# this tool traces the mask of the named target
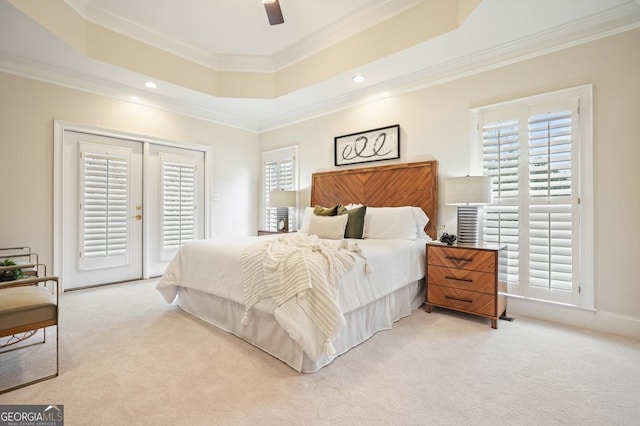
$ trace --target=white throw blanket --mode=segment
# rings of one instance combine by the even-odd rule
[[[300,344],[310,358],[315,359],[323,355],[336,353],[331,341],[346,324],[337,300],[337,290],[341,277],[352,268],[356,261],[355,255],[361,255],[358,246],[353,241],[343,240],[337,241],[320,239],[314,235],[301,234],[273,239],[265,239],[246,248],[241,257],[246,312],[242,323],[246,325],[252,321],[250,311],[253,306],[261,300],[270,298],[273,302],[274,317],[292,338]],[[324,338],[324,342],[312,342],[307,340],[304,330],[310,326],[317,327]]]

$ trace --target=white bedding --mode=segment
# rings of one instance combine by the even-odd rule
[[[348,314],[382,299],[390,295],[408,284],[421,280],[425,272],[425,241],[421,239],[409,240],[349,240],[349,243],[357,244],[363,257],[357,257],[354,267],[343,276],[338,291],[338,303],[343,314]],[[279,238],[289,238],[296,234],[279,234],[275,235],[228,240],[209,240],[197,241],[183,246],[168,267],[156,287],[168,303],[172,303],[178,293],[178,289],[190,289],[223,299],[230,300],[244,307],[243,281],[241,255],[246,248],[262,239]],[[269,315],[273,315],[273,304],[268,300],[261,300],[252,308]],[[322,335],[314,336],[317,331],[310,327],[308,339],[322,341]],[[313,352],[310,359],[318,356]]]
[[[267,299],[272,302],[273,313],[278,322],[312,359],[317,359],[323,355],[336,353],[331,341],[345,325],[345,320],[337,301],[337,294],[342,276],[354,266],[360,250],[356,244],[350,244],[348,240],[331,240],[321,239],[314,235],[291,234],[278,238],[262,239],[246,248],[241,255],[244,294],[246,311],[242,324],[249,325],[252,320],[252,307],[260,300]],[[309,336],[322,336],[321,340],[309,340]]]

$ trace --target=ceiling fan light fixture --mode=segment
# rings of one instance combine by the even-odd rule
[[[276,25],[284,23],[284,19],[282,13],[279,2],[278,0],[262,0],[265,10],[267,14],[270,26]]]

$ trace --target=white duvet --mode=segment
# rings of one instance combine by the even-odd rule
[[[357,256],[354,266],[342,278],[338,288],[337,303],[342,313],[345,314],[386,296],[404,286],[425,277],[425,241],[420,239],[412,240],[382,240],[366,239],[348,241],[358,245],[362,256]],[[189,288],[230,300],[245,306],[241,257],[246,248],[256,243],[261,239],[294,237],[295,233],[224,240],[203,240],[190,243],[182,247],[171,262],[157,285],[158,290],[168,303],[172,303],[177,295],[179,287]],[[295,319],[296,311],[281,310],[276,318],[311,359],[316,359],[323,354],[323,335],[310,321]],[[252,307],[274,315],[274,305],[271,300],[261,300]]]

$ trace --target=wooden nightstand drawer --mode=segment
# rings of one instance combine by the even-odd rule
[[[506,314],[506,257],[507,251],[506,246],[501,246],[482,244],[473,246],[469,245],[450,246],[428,243],[426,247],[427,256],[426,275],[426,311],[431,312],[433,306],[443,307],[490,318],[492,328],[497,328],[500,316]]]
[[[462,311],[470,313],[488,316],[492,317],[496,316],[495,307],[495,297],[492,295],[459,289],[455,288],[436,285],[429,285],[428,290],[428,299],[430,304]]]
[[[451,268],[439,266],[432,266],[430,265],[428,269],[428,282],[433,284],[485,293],[492,295],[495,293],[495,274],[486,272],[482,272]]]
[[[436,265],[459,269],[473,270],[491,273],[495,272],[495,254],[490,251],[471,249],[446,247],[433,245],[429,248],[427,261],[429,265]]]

